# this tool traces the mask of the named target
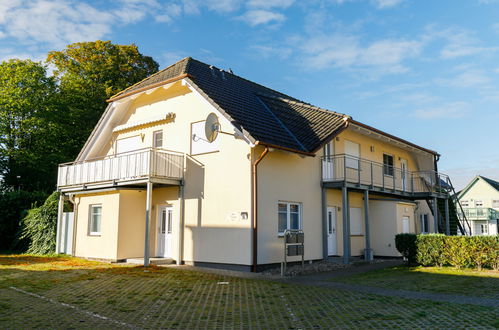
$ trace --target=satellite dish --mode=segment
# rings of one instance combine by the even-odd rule
[[[205,123],[205,132],[206,140],[211,143],[212,142],[216,139],[220,130],[220,125],[218,119],[218,118],[215,113],[210,113],[207,117]]]

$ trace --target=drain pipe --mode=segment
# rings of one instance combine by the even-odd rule
[[[269,147],[265,147],[265,149],[256,161],[252,165],[252,180],[253,202],[252,209],[253,220],[252,243],[252,271],[255,272],[257,271],[257,252],[258,248],[257,243],[258,242],[257,237],[258,224],[257,220],[258,204],[257,196],[258,198],[257,189],[257,168],[258,164],[262,161],[269,151]]]

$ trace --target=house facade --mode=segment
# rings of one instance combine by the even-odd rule
[[[471,224],[471,235],[495,235],[499,234],[499,182],[479,175],[470,181],[466,187],[458,193],[458,199],[462,207],[459,212],[465,215],[465,216]]]
[[[75,161],[59,165],[58,188],[61,192],[58,228],[58,253],[64,231],[62,205],[68,199],[75,207],[70,233],[70,251],[74,256],[114,261],[143,257],[146,265],[151,256],[169,258],[180,263],[256,271],[284,261],[284,230],[302,230],[305,238],[304,259],[312,261],[340,255],[346,263],[353,256],[398,256],[393,236],[403,232],[452,232],[456,230],[449,219],[449,178],[437,170],[437,153],[354,120],[350,116],[316,107],[191,58],[186,58],[119,93],[110,99],[108,107]]]

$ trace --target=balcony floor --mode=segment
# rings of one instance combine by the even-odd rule
[[[107,181],[88,184],[83,184],[58,187],[60,192],[67,193],[97,190],[112,188],[125,187],[145,187],[148,181],[152,182],[154,184],[159,184],[163,186],[178,186],[183,185],[183,179],[173,179],[152,177],[148,178],[142,178],[130,180],[123,180]]]

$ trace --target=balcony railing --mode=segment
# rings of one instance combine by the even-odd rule
[[[161,178],[178,180],[183,178],[184,160],[184,155],[180,153],[157,149],[148,148],[115,155],[78,162],[67,163],[59,165],[58,176],[58,188],[65,187],[98,184],[112,183],[113,184],[124,182],[136,181],[149,178]]]
[[[464,214],[468,220],[495,220],[499,219],[499,211],[497,211],[491,208],[463,208],[463,210],[458,209],[458,212],[460,216],[464,213]]]
[[[419,193],[435,193],[437,194],[446,192],[450,187],[448,176],[434,171],[420,171],[414,172],[360,158],[342,154],[322,158],[322,178],[323,182],[343,182],[365,186],[383,191],[394,192],[399,192],[408,194]]]

